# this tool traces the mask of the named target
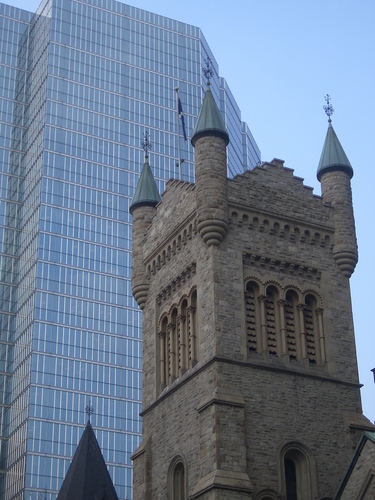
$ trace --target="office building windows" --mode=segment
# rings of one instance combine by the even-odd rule
[[[193,147],[177,135],[175,86],[179,87],[188,136],[192,132],[204,92],[202,67],[207,56],[213,61],[214,76],[211,85],[230,135],[228,173],[232,176],[256,165],[260,159],[259,151],[227,85],[203,36],[198,28],[110,0],[43,0],[35,15],[0,3],[0,332],[0,438],[0,498],[9,500],[18,497],[55,499],[86,422],[85,408],[90,401],[95,411],[91,420],[119,497],[123,500],[132,497],[130,455],[139,444],[141,425],[141,314],[131,294],[131,218],[128,209],[144,161],[140,145],[145,129],[149,131],[152,143],[151,166],[161,192],[168,177],[194,180]],[[178,140],[184,164],[177,170]]]

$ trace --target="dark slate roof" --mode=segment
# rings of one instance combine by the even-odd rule
[[[88,421],[77,448],[70,466],[61,487],[57,500],[119,500],[115,490],[105,462],[90,422]]]
[[[205,95],[191,139],[192,146],[194,146],[197,139],[203,136],[218,136],[223,138],[228,145],[229,141],[229,136],[227,132],[219,110],[212,94],[209,83],[208,81]]]
[[[351,179],[353,175],[353,169],[337,136],[330,121],[329,124],[323,149],[317,171],[318,180],[320,181],[322,175],[327,172],[341,170],[347,172]]]
[[[129,208],[130,213],[132,214],[134,209],[140,206],[156,206],[161,199],[156,183],[149,164],[148,157],[146,157],[140,178],[137,185],[135,193],[133,197],[132,202]]]

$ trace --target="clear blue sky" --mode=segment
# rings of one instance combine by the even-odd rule
[[[322,108],[325,103],[323,97],[329,92],[334,110],[333,125],[354,169],[352,183],[359,249],[359,263],[351,280],[352,296],[357,345],[364,412],[371,420],[375,421],[375,386],[371,369],[375,367],[375,326],[367,315],[375,277],[374,236],[375,191],[371,176],[375,159],[370,156],[370,146],[374,138],[375,96],[375,69],[374,58],[375,36],[375,0],[304,0],[246,0],[206,2],[199,0],[180,1],[176,0],[134,0],[132,5],[200,27],[218,61],[221,75],[225,77],[242,111],[242,119],[247,122],[262,152],[262,159],[269,161],[277,157],[285,160],[285,166],[293,168],[296,175],[305,178],[305,184],[314,187],[315,194],[320,194],[320,185],[316,178],[316,170],[327,129],[327,120]],[[33,0],[9,0],[4,2],[34,12],[40,2]]]

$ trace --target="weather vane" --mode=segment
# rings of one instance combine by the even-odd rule
[[[209,56],[205,60],[206,67],[203,67],[203,71],[204,75],[207,79],[207,83],[209,83],[211,78],[213,77],[212,62]]]
[[[334,111],[334,110],[330,102],[331,99],[329,95],[327,94],[324,98],[327,104],[328,105],[323,106],[323,110],[324,109],[326,114],[328,117],[328,121],[330,124],[331,120],[331,117]]]
[[[90,421],[90,416],[94,413],[94,409],[91,405],[91,401],[88,402],[90,403],[86,406],[85,411],[87,414],[89,418]]]
[[[149,134],[147,130],[146,130],[144,134],[144,139],[141,143],[141,145],[143,149],[145,152],[145,157],[148,158],[148,153],[152,148],[152,146],[149,139]]]

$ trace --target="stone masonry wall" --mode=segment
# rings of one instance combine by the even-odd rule
[[[150,499],[166,499],[168,467],[175,456],[180,455],[186,458],[189,496],[210,467],[232,468],[235,461],[242,463],[236,450],[230,450],[230,432],[237,443],[242,428],[239,421],[228,426],[224,413],[214,412],[218,427],[216,443],[207,437],[214,430],[198,411],[202,401],[212,396],[216,389],[228,384],[241,394],[244,400],[246,456],[246,471],[255,492],[267,488],[281,493],[280,449],[289,441],[298,441],[308,449],[316,464],[319,496],[333,496],[353,451],[354,442],[350,437],[347,416],[361,411],[349,285],[332,256],[335,229],[332,208],[328,206],[278,161],[228,181],[229,211],[229,231],[220,246],[207,247],[197,231],[195,193],[194,184],[170,181],[144,242],[145,266],[150,286],[144,313],[143,348],[143,377],[144,443],[151,442],[149,479]],[[322,305],[327,362],[321,365],[287,360],[249,352],[246,337],[244,287],[249,276],[264,284],[274,283],[284,290],[289,285],[301,294],[307,290],[317,295]],[[198,364],[160,394],[157,383],[158,363],[158,319],[161,311],[170,309],[193,286],[197,287],[197,302],[199,357]],[[227,456],[215,465],[209,457],[224,447],[228,450]],[[228,413],[236,420],[241,417],[241,412],[228,407]],[[249,498],[248,493],[233,493],[233,498]],[[226,439],[220,437],[220,425]],[[208,495],[199,498],[219,498]]]

